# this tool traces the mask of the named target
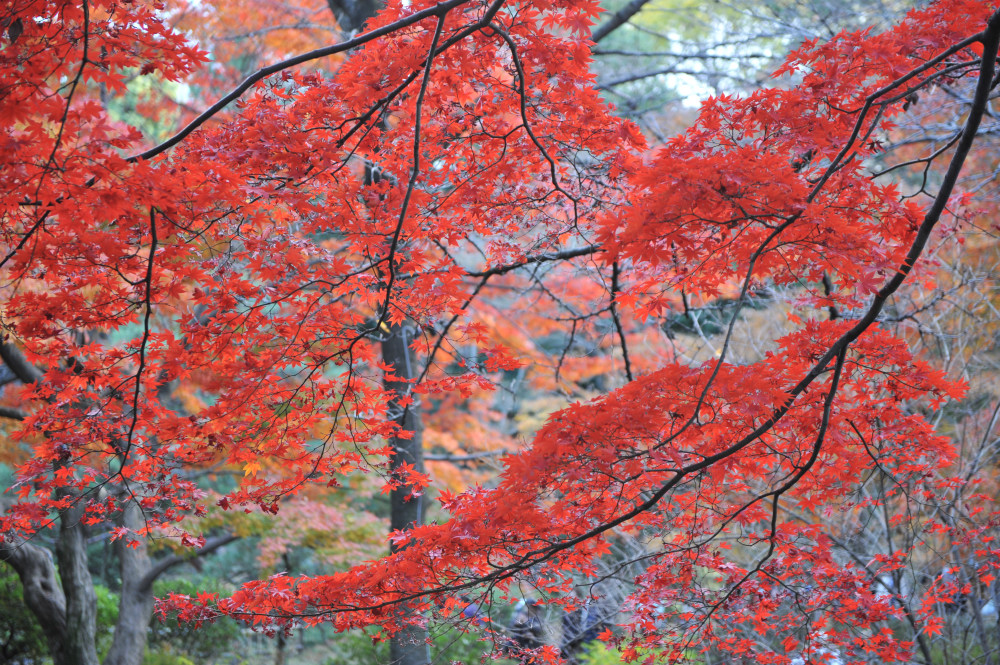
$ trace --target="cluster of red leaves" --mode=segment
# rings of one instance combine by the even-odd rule
[[[550,247],[562,232],[601,206],[575,203],[607,188],[607,166],[633,147],[620,141],[626,125],[608,114],[589,85],[588,51],[580,40],[554,38],[539,28],[535,14],[496,14],[498,6],[455,2],[454,10],[394,31],[342,67],[334,78],[288,72],[258,86],[237,117],[192,135],[168,155],[123,157],[140,139],[133,129],[113,127],[95,99],[66,100],[37,83],[72,80],[71,86],[122,80],[152,61],[165,78],[180,77],[204,58],[135,3],[90,8],[90,15],[59,5],[28,3],[12,12],[25,28],[4,53],[9,88],[3,113],[12,129],[4,210],[8,284],[5,318],[29,360],[46,369],[45,378],[24,395],[48,403],[27,418],[24,433],[45,433],[19,487],[28,512],[50,501],[57,486],[83,491],[94,482],[128,483],[150,502],[190,509],[193,488],[176,470],[222,460],[249,470],[243,486],[226,501],[267,507],[310,477],[334,475],[361,463],[358,449],[392,434],[372,332],[408,317],[426,323],[457,311],[468,296],[464,268],[439,250],[473,233],[488,239],[494,261],[518,260],[527,249]],[[195,416],[168,408],[163,401],[177,382],[193,382],[212,402]],[[569,178],[565,157],[584,145],[600,159],[584,177]],[[278,480],[254,473],[264,459],[280,460],[286,474]],[[455,391],[481,385],[482,378],[473,372],[439,385]],[[418,84],[432,42],[439,44],[430,78]],[[362,163],[377,160],[382,178],[366,185]],[[513,364],[500,348],[485,361],[493,371]],[[28,528],[27,515],[14,510],[3,525],[9,529]],[[520,107],[520,89],[545,100],[545,108]],[[338,424],[321,442],[313,434],[331,421]],[[515,248],[500,239],[517,236],[532,242]],[[398,16],[398,10],[384,12],[372,29]],[[169,508],[156,518],[169,522],[182,514]],[[87,53],[105,53],[101,62],[87,60]],[[426,115],[418,126],[418,97]],[[410,5],[410,14],[435,5]]]
[[[829,297],[801,300],[803,323],[758,364],[667,364],[590,403],[572,405],[551,417],[524,452],[507,458],[498,485],[440,497],[452,520],[393,535],[395,555],[335,575],[313,578],[276,577],[246,586],[230,599],[173,599],[185,618],[224,612],[263,624],[330,621],[339,629],[376,625],[391,633],[466,587],[507,589],[520,577],[553,594],[567,593],[575,576],[592,576],[616,532],[649,539],[649,564],[631,597],[635,647],[755,649],[728,629],[744,625],[780,636],[787,651],[831,648],[893,660],[910,649],[878,625],[896,610],[865,588],[857,570],[834,559],[821,529],[778,520],[778,504],[806,509],[843,502],[872,463],[917,478],[947,465],[952,451],[904,402],[955,397],[962,391],[865,318],[868,301],[909,270],[916,241],[937,221],[865,169],[909,89],[978,71],[976,46],[993,9],[984,2],[942,0],[882,35],[854,34],[800,48],[782,69],[796,84],[707,101],[695,126],[647,158],[636,128],[614,117],[594,90],[585,33],[599,6],[590,0],[535,0],[508,7],[502,1],[392,2],[369,26],[365,44],[330,76],[288,69],[255,84],[237,114],[144,152],[137,131],[110,120],[93,90],[120,90],[133,73],[182,80],[206,58],[143,4],[17,2],[6,11],[7,42],[0,58],[0,120],[7,130],[0,169],[5,329],[44,375],[22,391],[31,408],[20,434],[34,445],[35,457],[20,469],[19,502],[0,521],[8,534],[31,533],[71,502],[86,502],[88,520],[105,520],[119,495],[137,499],[154,526],[171,524],[205,508],[188,470],[221,463],[244,469],[244,479],[219,505],[276,512],[280,498],[379,462],[385,439],[397,434],[374,338],[394,324],[415,322],[425,354],[470,335],[487,350],[481,363],[456,376],[431,372],[417,392],[471,394],[487,385],[486,374],[519,366],[517,359],[465,312],[487,278],[597,245],[597,269],[626,267],[627,283],[615,304],[641,318],[663,312],[681,291],[707,299],[735,287],[741,307],[757,287],[836,279],[836,305],[857,317],[819,322]],[[170,396],[178,382],[195,387],[207,402],[195,415],[175,407]],[[760,555],[755,567],[738,566],[724,550],[730,540]],[[473,236],[485,255],[478,272],[460,252]],[[389,479],[390,485],[427,483],[414,472]],[[852,636],[856,627],[875,627],[864,641]]]

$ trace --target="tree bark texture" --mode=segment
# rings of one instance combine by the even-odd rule
[[[390,404],[390,411],[402,430],[411,434],[410,438],[394,437],[390,442],[394,454],[391,464],[393,472],[404,464],[409,464],[418,472],[424,472],[422,424],[419,403],[415,402],[405,407],[400,405],[401,398],[410,395],[412,385],[409,381],[417,376],[415,358],[411,346],[413,330],[411,325],[404,323],[392,327],[382,343],[383,359],[398,380],[386,380],[385,387],[395,395]],[[430,662],[427,631],[421,626],[406,624],[405,628],[390,639],[391,665],[425,665]],[[401,530],[423,523],[423,493],[414,494],[412,486],[402,486],[393,490],[390,497],[391,509],[391,530]],[[407,610],[404,606],[400,611],[406,614]]]
[[[150,574],[151,564],[145,539],[141,538],[133,542],[126,536],[115,541],[115,551],[119,561],[122,586],[119,604],[119,613],[111,647],[104,661],[104,665],[138,665],[142,660],[147,640],[149,624],[152,617],[154,601]],[[144,526],[141,510],[133,501],[125,506],[120,525],[133,530],[138,530]]]

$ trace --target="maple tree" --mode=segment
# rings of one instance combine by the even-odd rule
[[[152,573],[182,558],[150,562],[145,539],[169,537],[205,552],[225,544],[194,531],[208,506],[277,514],[311,485],[335,487],[357,474],[375,474],[418,514],[431,481],[399,444],[420,435],[420,407],[484,396],[528,361],[553,367],[537,388],[618,370],[624,383],[553,413],[522,452],[506,457],[497,482],[456,493],[441,490],[438,524],[405,516],[385,558],[326,576],[277,576],[246,585],[231,597],[174,597],[171,606],[193,621],[225,613],[270,630],[328,621],[341,631],[362,626],[420,644],[429,615],[461,615],[465,593],[500,603],[525,583],[568,611],[582,602],[572,589],[607,574],[598,565],[621,537],[642,543],[619,635],[625,658],[654,652],[678,660],[708,650],[778,662],[829,657],[887,661],[907,659],[916,646],[889,628],[902,611],[923,635],[940,629],[941,582],[913,612],[871,590],[869,571],[836,556],[822,519],[786,519],[785,513],[857,512],[886,498],[854,500],[866,470],[878,469],[899,484],[899,520],[921,520],[905,504],[949,492],[953,448],[910,404],[939,405],[962,394],[962,385],[922,360],[878,321],[886,303],[915,270],[942,216],[962,215],[971,202],[954,191],[994,89],[1000,15],[989,2],[945,0],[915,12],[886,33],[860,32],[802,44],[778,71],[787,84],[705,101],[694,126],[650,155],[636,127],[614,115],[595,90],[588,36],[600,8],[592,0],[392,3],[353,37],[266,65],[195,116],[181,107],[187,125],[155,145],[109,113],[101,98],[125,94],[132,76],[205,86],[206,54],[170,23],[165,7],[132,3],[19,1],[5,7],[0,79],[3,138],[3,362],[19,379],[16,438],[32,450],[17,470],[16,499],[1,518],[5,559],[18,569],[29,605],[47,628],[56,663],[97,663],[84,539],[86,526],[111,523],[125,579],[120,617],[149,615]],[[964,78],[975,81],[960,136],[936,156],[941,174],[925,206],[871,173],[887,136],[913,92]],[[791,328],[758,361],[734,364],[729,346],[740,315],[770,289],[784,289]],[[662,338],[661,317],[703,309],[725,297],[733,303],[716,357],[689,364]],[[961,525],[913,521],[914,530],[943,531],[975,555],[981,585],[992,583],[994,509],[986,500],[978,518]],[[105,663],[138,662],[146,631],[124,618]],[[207,499],[198,471],[223,466],[240,472],[238,487]],[[59,595],[53,565],[31,538],[50,527],[58,531]],[[899,557],[879,552],[868,566],[876,576],[898,570]],[[574,357],[576,343],[602,349],[600,363]],[[539,348],[539,333],[559,338],[556,357]],[[306,66],[337,55],[330,73]]]

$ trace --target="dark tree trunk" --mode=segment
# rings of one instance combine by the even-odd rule
[[[56,562],[48,550],[28,542],[14,542],[0,549],[0,558],[10,564],[19,575],[26,603],[38,620],[45,634],[54,665],[98,665],[95,643],[96,629],[96,598],[92,580],[87,566],[86,543],[83,525],[78,522],[83,509],[75,506],[61,515],[56,547]],[[59,575],[55,574],[58,561]]]
[[[56,557],[63,591],[66,601],[66,630],[63,641],[64,660],[60,661],[53,653],[54,665],[99,665],[95,646],[96,632],[96,596],[88,565],[85,528],[81,521],[85,507],[80,503],[61,514],[59,535],[56,545]]]
[[[366,21],[372,17],[385,4],[377,0],[327,0],[328,6],[342,29],[347,32],[360,31]]]
[[[19,542],[0,550],[0,556],[13,566],[21,580],[26,602],[39,621],[46,635],[54,665],[98,665],[95,643],[96,631],[96,595],[88,566],[85,529],[81,521],[84,511],[83,503],[77,502],[60,515],[58,531],[56,535],[55,562],[47,551],[28,542]],[[8,343],[0,345],[0,358],[13,375],[24,384],[40,382],[44,374],[29,362],[15,345]],[[57,584],[56,564],[59,572]]]
[[[115,551],[119,560],[122,583],[118,618],[111,647],[104,661],[104,665],[139,665],[143,659],[154,602],[150,572],[151,568],[147,544],[144,537],[133,543],[126,537],[115,541]],[[121,525],[136,531],[144,526],[140,508],[131,501],[124,508]]]
[[[385,385],[397,397],[389,407],[399,413],[396,419],[402,429],[413,434],[410,439],[394,438],[390,443],[395,452],[392,464],[393,471],[404,462],[410,464],[418,471],[423,473],[422,428],[419,405],[415,403],[405,408],[397,406],[399,398],[409,393],[411,386],[407,381],[416,377],[414,355],[409,345],[412,341],[407,324],[391,327],[387,338],[382,344],[383,360],[402,381],[387,381]],[[427,631],[419,626],[408,625],[390,639],[391,665],[427,665],[430,661]],[[326,0],[341,28],[348,32],[360,31],[364,25],[383,5],[382,0]],[[401,487],[390,494],[390,521],[392,530],[401,530],[423,522],[423,496],[413,496],[412,487]],[[370,165],[366,170],[366,181],[372,183],[376,178]],[[401,607],[400,612],[407,616],[407,608]]]
[[[81,522],[85,506],[82,500],[60,514],[54,560],[47,550],[27,542],[18,543],[0,550],[0,558],[11,564],[20,577],[26,602],[44,630],[54,665],[99,665],[96,647],[97,598],[88,565],[86,529]],[[151,567],[145,540],[140,538],[137,547],[130,548],[124,539],[116,543],[123,587],[119,604],[119,616],[111,648],[105,660],[105,665],[141,665],[153,606]],[[0,348],[0,359],[21,382],[28,384],[42,380],[42,373],[24,358],[23,354],[12,344],[2,344]],[[119,524],[135,531],[144,526],[141,514],[135,503],[128,503]]]
[[[55,566],[50,551],[27,542],[15,542],[0,550],[0,558],[12,566],[20,578],[25,602],[38,620],[46,637],[49,648],[55,663],[61,663],[62,643],[66,630],[66,599],[57,579]]]
[[[412,340],[412,327],[405,323],[391,328],[387,337],[382,343],[382,358],[399,380],[387,380],[384,386],[395,395],[390,405],[390,413],[403,430],[412,434],[409,438],[395,437],[389,442],[395,452],[391,464],[393,472],[403,464],[410,464],[417,472],[424,471],[422,425],[418,403],[414,402],[405,408],[399,405],[401,398],[410,395],[412,384],[408,382],[417,376],[414,353],[410,347]],[[407,624],[404,629],[393,636],[390,642],[391,665],[427,665],[430,661],[427,630],[419,626]],[[401,486],[391,492],[391,529],[402,530],[422,523],[424,502],[422,493],[414,494],[412,486]],[[407,614],[406,607],[401,607],[400,612]]]

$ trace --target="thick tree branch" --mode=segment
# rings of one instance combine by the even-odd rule
[[[92,576],[89,571],[85,529],[82,519],[85,513],[85,504],[78,502],[59,514],[59,530],[56,542],[56,557],[61,584],[66,601],[66,632],[59,644],[64,653],[62,657],[54,656],[55,665],[99,665],[95,646],[97,602]]]
[[[214,537],[207,540],[204,546],[189,554],[183,555],[175,554],[155,562],[144,575],[137,586],[143,589],[151,589],[154,581],[172,567],[189,561],[193,558],[203,557],[228,544],[241,539],[238,535],[229,534],[221,536]]]
[[[35,367],[25,358],[23,354],[13,343],[7,342],[0,345],[0,358],[13,373],[22,383],[29,384],[40,382],[44,374]]]
[[[0,406],[0,418],[5,418],[22,421],[28,416],[24,412],[18,409],[10,407]]]
[[[459,462],[481,460],[501,456],[509,453],[509,451],[503,450],[485,451],[482,452],[456,455],[452,454],[424,454],[424,459],[428,461],[436,461]]]
[[[595,44],[601,41],[613,32],[629,21],[633,16],[639,13],[650,0],[631,0],[621,9],[610,16],[605,22],[592,32],[591,39]]]

